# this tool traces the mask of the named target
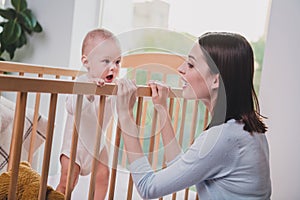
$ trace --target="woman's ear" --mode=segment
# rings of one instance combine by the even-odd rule
[[[218,89],[219,88],[220,74],[214,74],[213,76],[212,89]]]
[[[88,70],[89,70],[88,63],[88,59],[86,55],[82,55],[81,60],[82,63],[84,67]]]

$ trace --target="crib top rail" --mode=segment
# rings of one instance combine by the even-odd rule
[[[16,72],[23,73],[42,74],[53,75],[62,76],[66,76],[75,77],[85,72],[73,69],[54,67],[29,64],[13,62],[5,61],[0,61],[0,72]]]
[[[117,91],[117,86],[114,84],[107,84],[102,87],[98,87],[93,83],[79,82],[71,80],[61,80],[41,78],[29,77],[14,76],[10,75],[9,76],[0,74],[0,91],[30,92],[45,93],[68,94],[81,94],[110,95],[115,95]],[[146,86],[138,86],[137,92],[137,96],[147,97],[151,96],[151,91],[150,87]],[[169,97],[172,98],[182,97],[182,90],[178,88],[172,88]]]

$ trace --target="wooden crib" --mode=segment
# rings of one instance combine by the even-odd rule
[[[8,169],[12,171],[8,199],[15,200],[22,142],[26,105],[28,93],[35,95],[33,130],[31,136],[31,140],[28,161],[32,163],[34,150],[33,147],[35,140],[36,123],[41,103],[41,95],[48,95],[50,100],[48,112],[48,121],[41,174],[41,183],[39,193],[39,199],[45,199],[53,136],[55,126],[57,102],[57,97],[67,94],[73,94],[77,95],[77,101],[74,126],[78,127],[79,119],[82,103],[83,95],[90,94],[100,95],[98,123],[101,125],[103,121],[103,114],[106,96],[114,95],[116,85],[110,84],[100,88],[91,83],[82,83],[74,81],[75,77],[85,72],[63,68],[57,68],[45,66],[39,66],[20,63],[6,62],[0,62],[0,91],[11,92],[17,93],[17,97],[14,123]],[[145,53],[139,54],[126,55],[122,59],[122,69],[126,69],[124,73],[127,78],[135,78],[139,86],[138,91],[136,114],[136,123],[142,127],[147,128],[140,128],[141,143],[145,152],[148,152],[148,158],[154,169],[159,169],[165,167],[163,155],[160,155],[158,149],[161,149],[161,144],[158,124],[157,122],[158,118],[157,113],[152,104],[150,88],[144,85],[150,79],[160,80],[172,84],[172,91],[169,97],[169,112],[180,144],[185,150],[193,141],[196,133],[197,128],[201,130],[206,126],[208,115],[203,105],[199,105],[198,100],[184,100],[181,95],[180,83],[177,72],[177,68],[184,61],[183,57],[176,55],[157,53]],[[115,194],[119,190],[116,186],[116,177],[120,166],[126,167],[126,153],[124,153],[121,136],[121,131],[118,127],[114,128],[113,120],[106,134],[106,138],[110,145],[108,150],[111,152],[110,163],[111,170],[107,199],[115,199]],[[76,128],[74,128],[72,142],[68,180],[65,199],[71,199],[71,194],[70,187],[72,170],[75,163],[76,150],[77,146],[78,136]],[[96,164],[95,160],[93,164],[90,181],[88,199],[93,199],[95,184],[95,172],[94,168]],[[131,177],[129,177],[127,190],[127,194],[124,194],[122,199],[133,199],[133,183]],[[97,136],[98,140],[94,148],[94,152],[98,152],[100,147],[100,135],[101,131],[98,125]],[[189,187],[184,192],[184,196],[180,199],[189,199]],[[176,193],[174,193],[171,198],[176,200]],[[149,140],[144,139],[147,133]],[[7,73],[3,74],[3,72],[13,72],[13,74]],[[151,114],[151,120],[146,118]],[[151,123],[148,128],[146,123]],[[76,83],[76,90],[73,89]],[[185,130],[188,126],[189,130]]]

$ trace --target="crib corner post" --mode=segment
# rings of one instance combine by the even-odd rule
[[[27,92],[19,92],[17,98],[17,102],[15,112],[13,131],[13,133],[11,143],[9,163],[8,169],[11,170],[11,176],[8,193],[8,200],[12,200],[16,199],[17,184],[18,176],[19,166],[21,155],[22,140],[23,136],[24,124],[26,108],[27,96]]]

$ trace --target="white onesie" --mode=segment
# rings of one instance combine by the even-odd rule
[[[96,135],[98,120],[99,96],[95,95],[93,101],[89,101],[86,96],[83,97],[83,101],[80,122],[80,127],[79,129],[77,150],[75,162],[80,166],[80,175],[87,175],[91,172],[91,168],[93,159],[94,145],[96,141]],[[63,154],[69,158],[70,158],[71,147],[74,122],[76,106],[76,95],[68,95],[66,99],[67,119],[64,133],[64,137],[61,151],[61,155]],[[108,97],[106,99],[104,117],[103,122],[103,126],[101,138],[100,153],[105,146],[105,139],[104,135],[109,122],[113,114],[113,106],[115,106],[112,102],[112,98]],[[76,81],[82,81],[86,82],[86,77],[82,76]]]

